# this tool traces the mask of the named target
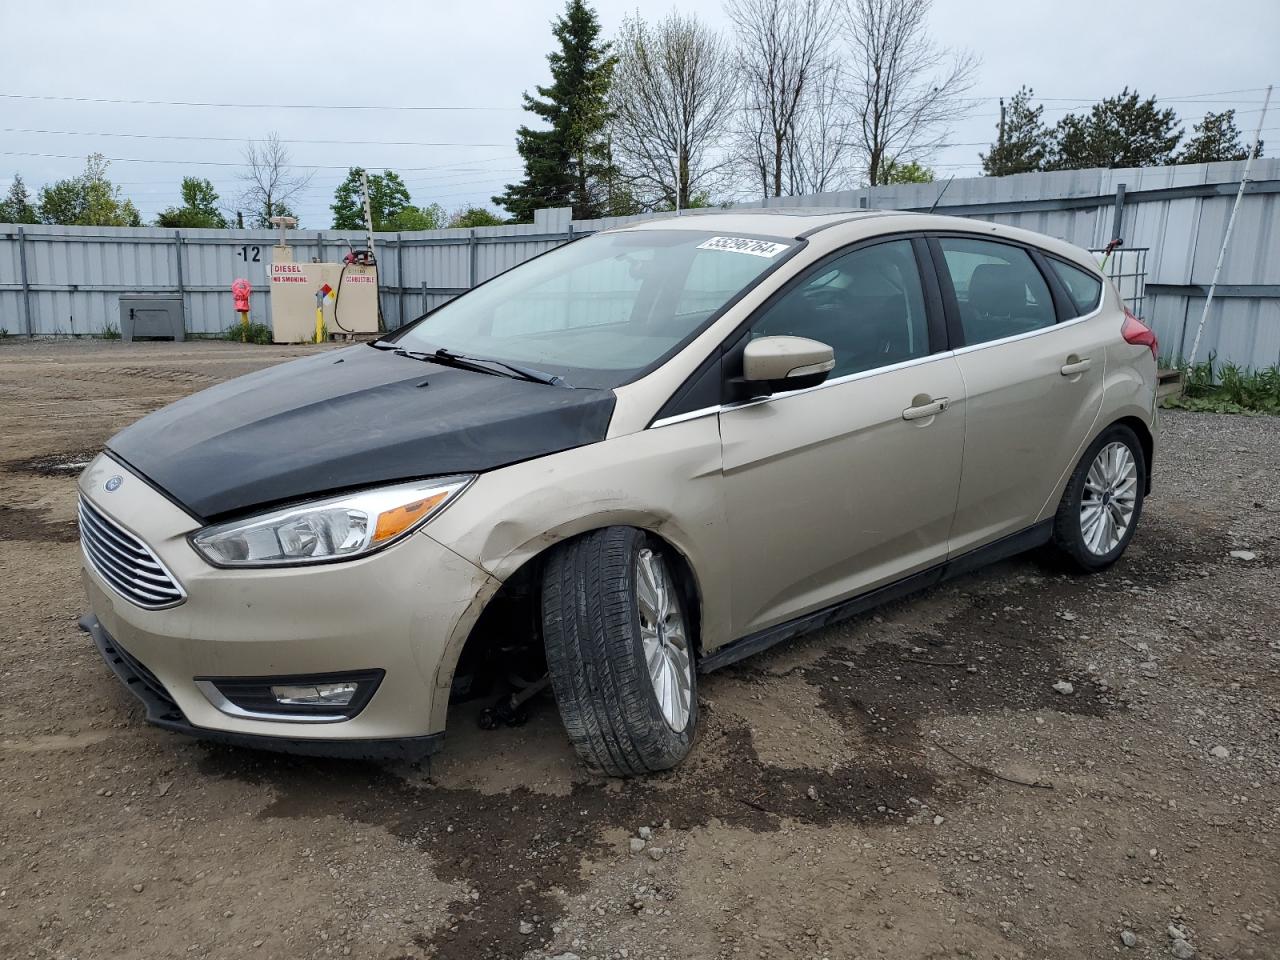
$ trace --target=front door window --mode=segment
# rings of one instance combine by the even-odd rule
[[[835,364],[830,380],[929,354],[928,329],[923,291],[911,243],[907,240],[894,240],[854,251],[829,262],[770,306],[752,328],[752,337],[783,335],[802,336],[828,344],[835,352]]]

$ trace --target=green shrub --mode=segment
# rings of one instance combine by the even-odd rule
[[[103,330],[100,337],[105,340],[121,340],[121,334],[118,328],[113,324],[109,322],[104,325]]]
[[[225,334],[225,339],[232,341],[266,345],[272,344],[273,340],[271,328],[262,323],[254,322],[247,325],[237,322],[228,328]]]
[[[1216,354],[1211,353],[1207,361],[1190,366],[1181,361],[1174,365],[1182,370],[1184,388],[1181,395],[1166,398],[1163,404],[1167,407],[1209,412],[1247,414],[1257,413],[1280,414],[1280,365],[1273,365],[1262,370],[1251,370],[1230,362],[1218,365]]]

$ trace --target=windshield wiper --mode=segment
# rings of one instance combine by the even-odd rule
[[[473,364],[488,364],[502,368],[522,378],[547,385],[562,386],[568,388],[573,388],[563,377],[555,375],[527,366],[512,364],[508,362],[492,358],[468,356],[454,353],[444,348],[439,348],[435,353],[435,357],[450,361],[460,361]]]
[[[463,369],[555,386],[573,387],[562,377],[531,368],[520,366],[496,359],[465,356],[440,348],[435,351],[414,351],[397,347],[395,354],[427,362],[434,362]]]

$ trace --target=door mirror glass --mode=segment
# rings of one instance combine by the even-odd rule
[[[771,393],[801,389],[818,385],[825,380],[835,365],[834,350],[830,345],[808,338],[792,336],[767,336],[751,340],[745,348],[743,356],[743,380],[759,393]]]

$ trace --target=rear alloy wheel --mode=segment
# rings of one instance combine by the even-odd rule
[[[691,748],[697,717],[695,666],[686,609],[678,584],[661,546],[640,529],[613,527],[584,535],[555,549],[544,569],[542,593],[543,630],[549,670],[560,713],[571,742],[587,765],[617,777],[673,768]]]
[[[1135,434],[1127,426],[1115,425],[1105,431],[1090,446],[1072,474],[1055,518],[1054,541],[1084,569],[1091,572],[1103,569],[1118,560],[1132,537],[1142,511],[1147,469],[1142,449]]]

